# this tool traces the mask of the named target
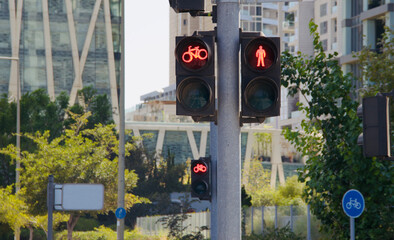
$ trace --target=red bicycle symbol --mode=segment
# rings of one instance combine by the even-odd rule
[[[197,164],[193,169],[194,172],[197,173],[201,172],[204,173],[207,171],[207,167],[205,165],[201,164]]]
[[[189,63],[195,59],[198,59],[203,60],[207,59],[208,55],[207,50],[205,49],[199,49],[199,46],[192,48],[192,46],[188,46],[188,51],[183,53],[182,58],[182,59],[185,63]]]

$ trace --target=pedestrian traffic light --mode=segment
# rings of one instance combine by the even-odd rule
[[[250,119],[243,122],[262,122],[266,117],[277,116],[280,114],[280,77],[281,73],[280,64],[280,37],[266,37],[260,36],[255,33],[242,33],[241,40],[241,73],[242,77],[241,84],[241,114],[243,119]]]
[[[363,133],[359,137],[358,144],[363,146],[364,157],[390,157],[390,131],[389,126],[390,122],[389,111],[389,97],[381,95],[376,96],[363,98],[362,105],[359,107],[357,112],[358,116],[362,118],[363,126]]]
[[[215,102],[214,51],[214,35],[210,36],[176,37],[176,47],[175,51],[176,61],[176,114],[197,117],[202,117],[213,116],[215,112]]]
[[[191,161],[191,196],[199,198],[201,200],[211,200],[211,164],[210,157],[201,157],[200,159]]]

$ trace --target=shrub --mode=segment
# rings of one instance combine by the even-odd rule
[[[282,228],[266,228],[263,235],[260,235],[252,234],[249,236],[244,237],[244,240],[302,240],[306,238],[300,234],[295,234],[295,233],[291,231],[290,227],[287,225],[286,227]]]
[[[116,233],[117,232],[103,226],[98,227],[100,228],[95,228],[95,231],[78,232],[76,231],[73,232],[73,239],[76,240],[116,240],[117,238]],[[125,231],[124,235],[124,239],[127,240],[158,240],[163,239],[162,237],[158,236],[147,236],[143,235],[137,231],[133,230],[134,231]],[[55,240],[66,240],[67,238],[67,231],[65,230],[55,235]]]

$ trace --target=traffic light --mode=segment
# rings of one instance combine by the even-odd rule
[[[362,118],[363,124],[363,133],[359,137],[358,144],[363,146],[364,156],[367,157],[390,157],[390,131],[389,126],[390,122],[389,113],[389,99],[387,96],[377,95],[378,96],[363,98],[362,104],[363,105],[359,107],[357,112],[358,116]]]
[[[183,12],[195,12],[204,11],[204,0],[169,0],[170,7],[171,6],[174,10],[174,11],[178,13]]]
[[[199,198],[201,200],[211,200],[211,161],[210,157],[201,157],[200,159],[191,161],[191,196]]]
[[[281,73],[280,64],[280,37],[266,37],[260,36],[255,33],[242,33],[241,40],[241,73],[242,77],[241,84],[241,114],[244,122],[260,122],[264,121],[265,117],[278,116],[280,113],[280,77]],[[249,121],[244,120],[249,118]]]
[[[214,36],[206,36],[176,37],[176,47],[175,51],[176,61],[176,114],[197,117],[204,117],[213,116],[215,112],[215,79],[214,74],[215,70],[214,63]]]

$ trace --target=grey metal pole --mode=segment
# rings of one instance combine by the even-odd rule
[[[254,225],[254,208],[252,205],[251,210],[251,233],[253,233]]]
[[[125,178],[124,174],[125,170],[125,115],[124,98],[125,94],[124,89],[125,81],[124,77],[125,73],[125,49],[124,36],[125,32],[124,30],[125,8],[124,10],[125,3],[124,5],[125,0],[122,0],[121,3],[122,12],[121,21],[121,66],[120,83],[119,112],[119,150],[118,173],[118,208],[122,207],[123,209],[125,206]],[[124,240],[124,218],[120,219],[117,219],[117,240]]]
[[[277,209],[278,211],[278,207],[276,204],[275,206],[275,228],[278,228],[278,212]]]
[[[217,229],[218,218],[217,217],[217,167],[217,127],[212,121],[210,124],[210,149],[211,159],[212,179],[212,183],[211,183],[213,187],[212,189],[211,206],[211,219],[211,223],[210,238],[213,240],[217,240],[218,236]]]
[[[50,175],[48,178],[47,195],[47,199],[48,217],[48,229],[47,238],[48,240],[52,240],[53,238],[53,218],[54,200],[54,179],[53,175]]]
[[[290,226],[292,233],[293,231],[293,205],[290,205]]]
[[[354,218],[350,217],[350,238],[351,240],[355,240],[355,222]]]
[[[261,209],[262,214],[261,221],[261,233],[263,236],[264,232],[264,206],[262,206]]]
[[[217,7],[217,36],[218,74],[218,114],[217,118],[218,126],[218,154],[217,177],[218,231],[218,239],[227,240],[229,239],[234,240],[241,239],[241,172],[240,149],[240,132],[239,109],[239,0],[218,0]]]
[[[310,210],[310,206],[308,203],[307,208],[307,240],[311,240],[311,221]]]

